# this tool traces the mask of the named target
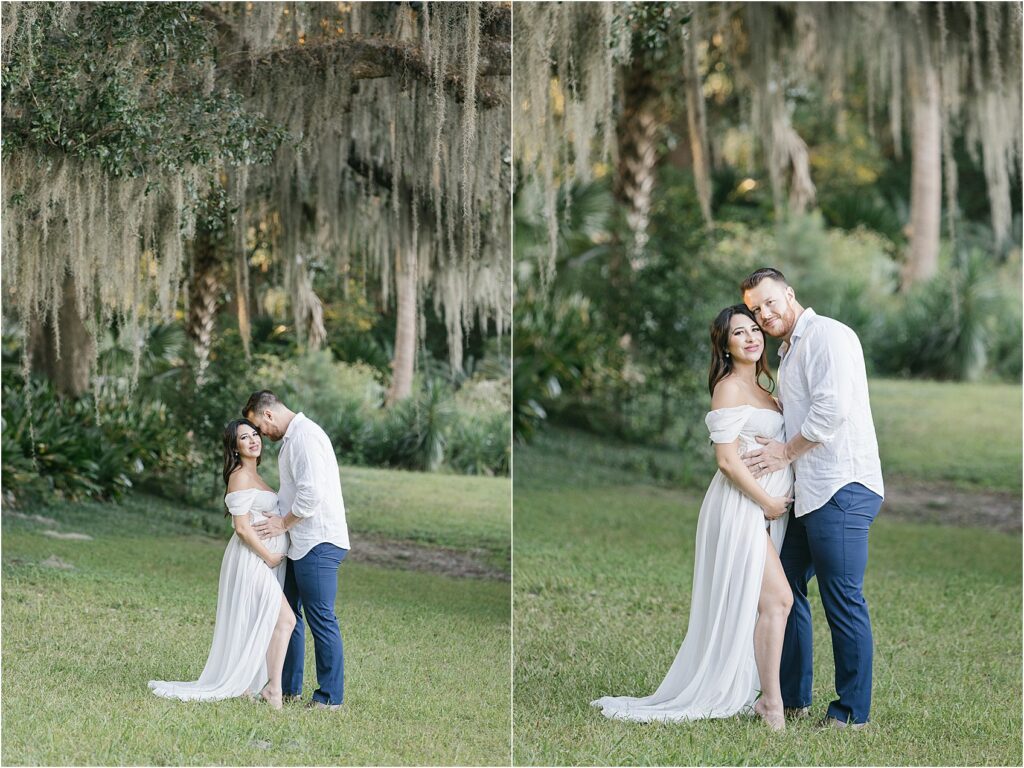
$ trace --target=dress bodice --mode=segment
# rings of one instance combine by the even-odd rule
[[[278,496],[274,491],[252,488],[226,493],[224,500],[229,512],[233,515],[250,514],[250,522],[256,522],[263,518],[265,514],[279,515]]]
[[[774,410],[746,405],[713,410],[708,413],[705,420],[713,443],[730,443],[740,438],[740,453],[760,446],[756,440],[756,436],[763,436],[782,442],[786,441],[784,420],[782,414]]]

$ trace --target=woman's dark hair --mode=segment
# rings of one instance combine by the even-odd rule
[[[709,392],[713,396],[715,385],[733,371],[733,363],[728,351],[731,323],[732,318],[737,314],[745,316],[757,323],[756,319],[751,311],[743,304],[737,304],[724,309],[717,315],[710,328],[711,344],[711,361],[708,380]],[[759,359],[756,364],[756,379],[759,386],[770,394],[775,388],[775,382],[767,363],[767,346],[765,346]],[[762,382],[762,375],[769,381],[768,388]]]

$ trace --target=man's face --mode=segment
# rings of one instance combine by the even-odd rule
[[[277,442],[284,436],[284,432],[276,422],[273,411],[268,409],[261,412],[251,411],[245,415],[259,430],[262,435],[272,441]]]
[[[766,278],[754,287],[744,292],[743,301],[754,315],[764,332],[775,338],[788,338],[797,322],[797,312],[794,292],[791,287],[771,278]]]

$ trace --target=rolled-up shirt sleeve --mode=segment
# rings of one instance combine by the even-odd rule
[[[849,340],[830,334],[808,349],[808,367],[812,374],[810,378],[810,409],[799,431],[810,442],[828,444],[833,440],[837,432],[847,419],[851,395],[851,378],[848,366],[844,365],[844,349]]]
[[[318,459],[317,446],[310,444],[295,447],[299,450],[292,450],[292,470],[294,474],[295,490],[295,496],[292,504],[291,511],[296,517],[303,518],[313,517],[320,510],[323,500],[323,494],[322,483],[318,483],[317,478],[318,473],[322,473],[323,469],[318,466]]]

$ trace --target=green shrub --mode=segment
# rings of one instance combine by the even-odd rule
[[[129,488],[140,485],[165,496],[204,505],[222,494],[221,458],[223,426],[237,416],[250,393],[263,387],[275,391],[288,405],[307,414],[329,433],[341,462],[432,471],[444,469],[475,474],[509,474],[508,424],[508,366],[499,369],[503,379],[461,378],[457,385],[420,377],[413,396],[392,408],[383,408],[386,389],[381,372],[369,364],[337,362],[329,350],[288,355],[295,349],[285,337],[279,351],[266,337],[254,345],[252,357],[247,360],[236,328],[223,328],[215,340],[203,381],[196,383],[191,349],[179,324],[153,326],[142,348],[136,387],[130,383],[135,362],[129,343],[114,330],[101,337],[99,376],[96,390],[77,400],[58,397],[48,382],[32,379],[27,387],[19,373],[20,341],[10,331],[3,336],[2,486],[6,500],[21,504],[34,499],[77,498],[117,499]],[[491,370],[484,360],[476,366],[480,371]]]
[[[441,380],[431,379],[422,386],[416,394],[394,405],[388,412],[388,418],[393,424],[394,434],[398,436],[394,443],[395,451],[392,466],[423,471],[437,471],[443,461],[447,444],[447,434],[453,415],[451,393]]]
[[[340,363],[335,361],[329,350],[309,351],[290,359],[272,358],[265,359],[257,370],[256,378],[260,388],[271,389],[281,397],[283,401],[295,410],[300,410],[320,425],[330,436],[340,454],[345,455],[357,449],[361,427],[383,406],[386,390],[380,375],[376,369],[364,363]]]
[[[510,470],[511,450],[510,380],[507,375],[502,378],[484,378],[479,375],[464,382],[454,394],[455,417],[449,429],[447,462],[453,471],[462,474],[485,475],[508,475]]]
[[[162,402],[137,402],[130,396],[126,386],[109,383],[100,386],[98,392],[75,400],[58,396],[49,382],[37,379],[26,381],[5,371],[3,384],[2,479],[5,495],[18,503],[56,498],[73,499],[117,499],[137,483],[153,487],[193,470],[197,457],[188,436],[174,424]]]
[[[481,475],[505,475],[509,473],[511,457],[511,423],[507,411],[493,413],[489,415],[461,414],[452,429],[448,451],[448,462],[452,469],[460,474]]]
[[[789,216],[770,230],[734,230],[726,249],[757,255],[757,266],[773,266],[781,269],[794,289],[798,300],[804,307],[813,307],[817,313],[837,319],[853,328],[865,344],[877,333],[892,302],[898,286],[898,273],[891,242],[874,232],[860,228],[850,231],[827,228],[821,213],[813,212],[809,214]]]
[[[384,407],[386,390],[378,370],[366,364],[337,362],[329,351],[309,352],[288,360],[266,358],[255,373],[260,387],[272,389],[292,408],[304,412],[327,432],[342,463],[432,471],[447,467],[457,472],[476,474],[507,474],[509,463],[508,429],[501,422],[508,419],[508,381],[478,378],[465,381],[457,391],[442,379],[417,376],[413,395],[389,409]]]
[[[895,299],[881,331],[867,348],[877,372],[893,375],[954,380],[977,380],[990,368],[988,355],[999,348],[993,345],[998,334],[1015,338],[1017,351],[999,364],[1002,370],[1017,365],[1014,377],[1019,377],[1021,315],[1018,301],[1011,301],[1012,291],[1008,294],[981,254],[971,253],[927,282],[913,287],[906,295]]]
[[[536,290],[525,290],[520,293],[515,319],[513,378],[512,376],[515,434],[522,439],[527,439],[557,401],[581,387],[590,370],[600,365],[600,358],[610,346],[610,340],[591,310],[591,303],[578,293],[562,296],[548,296]]]

